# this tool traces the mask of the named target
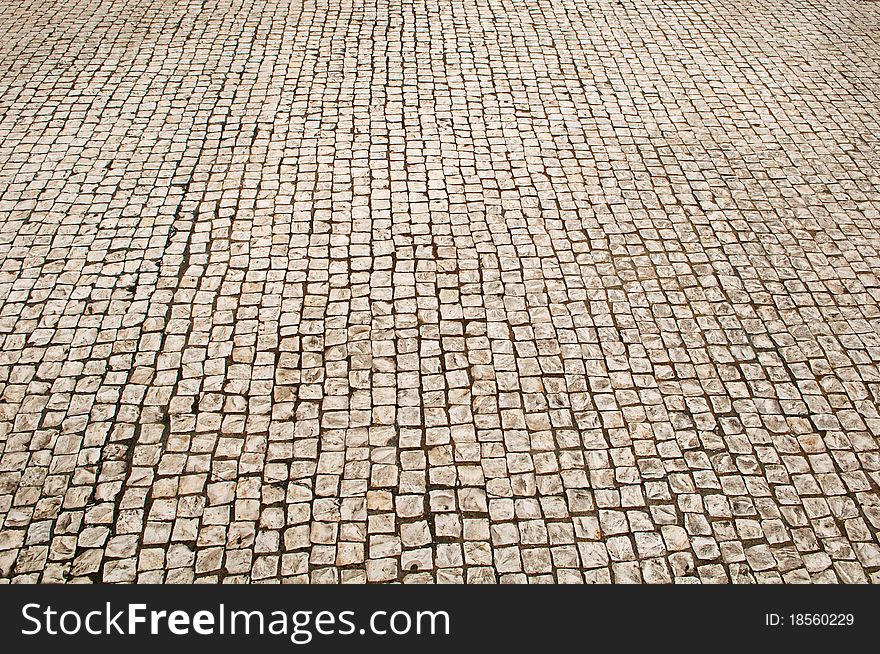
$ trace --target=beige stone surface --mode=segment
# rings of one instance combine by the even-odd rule
[[[67,0],[0,0],[0,580],[16,582],[577,583],[880,582],[880,280],[880,3],[858,0]]]

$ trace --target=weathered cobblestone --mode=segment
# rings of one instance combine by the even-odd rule
[[[452,0],[445,2],[382,0],[0,0],[0,579],[13,582],[618,583],[880,582],[880,141],[880,4],[863,0]]]

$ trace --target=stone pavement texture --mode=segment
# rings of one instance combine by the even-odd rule
[[[880,2],[853,0],[0,0],[0,578],[15,582],[880,582],[880,77]]]

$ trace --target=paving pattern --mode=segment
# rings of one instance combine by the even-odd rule
[[[704,582],[880,582],[880,2],[854,0],[0,0],[0,578],[8,582]]]

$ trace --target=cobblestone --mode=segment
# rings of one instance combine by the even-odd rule
[[[0,0],[0,577],[4,582],[804,583],[880,583],[880,142],[880,4],[863,0],[448,0],[69,0]]]

